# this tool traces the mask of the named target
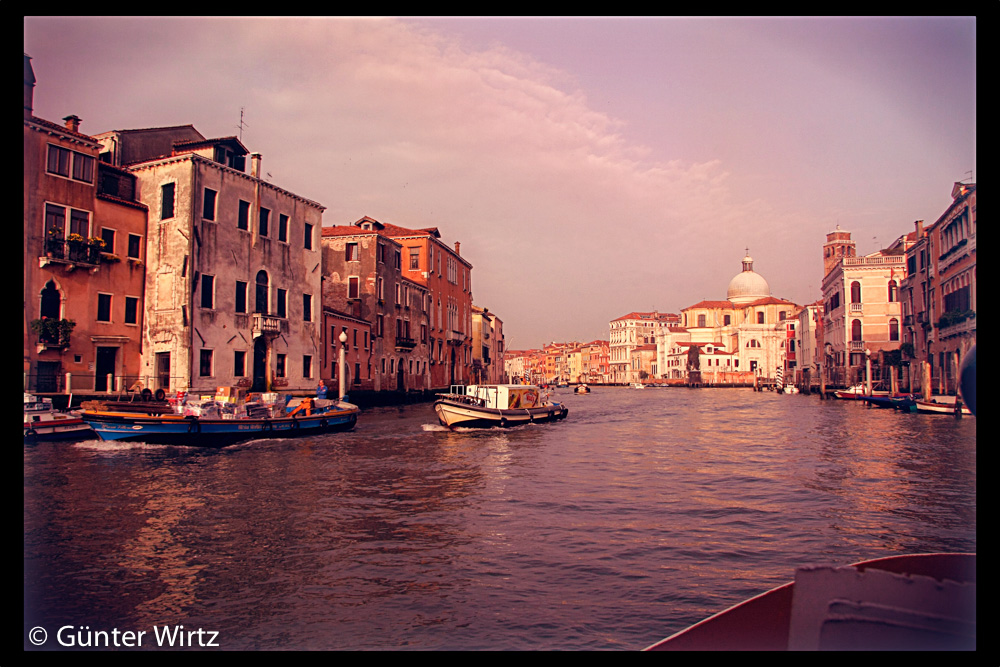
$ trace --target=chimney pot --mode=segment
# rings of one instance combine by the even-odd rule
[[[455,253],[460,255],[460,242],[455,241]]]
[[[253,153],[250,155],[251,161],[251,176],[255,178],[260,178],[261,168],[261,163],[262,155],[259,153]]]
[[[74,115],[69,115],[63,119],[65,122],[65,127],[70,130],[74,132],[78,132],[81,120],[78,116]]]

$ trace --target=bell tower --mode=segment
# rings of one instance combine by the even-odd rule
[[[826,238],[826,242],[823,247],[824,263],[824,277],[845,257],[852,257],[856,256],[856,243],[852,241],[850,232],[840,230],[839,225],[837,225],[836,230],[827,234]]]

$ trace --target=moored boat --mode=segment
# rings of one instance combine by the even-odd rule
[[[579,384],[575,389],[575,394],[589,394],[592,390],[585,384]]]
[[[218,448],[250,439],[300,437],[349,430],[355,426],[360,410],[356,405],[337,400],[309,398],[255,405],[248,403],[228,411],[224,405],[221,411],[218,405],[199,406],[199,411],[186,410],[176,411],[169,406],[155,408],[149,405],[132,407],[128,404],[103,403],[88,405],[81,415],[102,441],[132,441],[144,443]]]
[[[645,387],[644,383],[638,382],[634,382],[636,383],[631,383],[631,388],[636,389],[644,389]]]
[[[894,556],[859,562],[847,567],[810,567],[797,570],[795,580],[740,603],[649,646],[646,650],[666,651],[703,650],[976,650],[976,553],[937,553]]]
[[[24,393],[24,438],[25,442],[72,440],[76,440],[93,437],[94,433],[88,424],[83,421],[79,411],[58,411],[54,409],[51,398],[45,397],[37,397],[28,393]]]
[[[836,398],[847,400],[861,400],[869,396],[866,385],[862,382],[846,389],[833,391]],[[890,391],[872,389],[870,396],[877,397],[889,397]]]
[[[933,396],[930,401],[919,399],[914,400],[915,410],[920,413],[954,415],[956,411],[956,397],[952,396]],[[961,408],[961,415],[972,415],[973,413],[963,404]]]
[[[440,394],[433,407],[441,424],[447,427],[487,428],[496,427],[504,428],[534,423],[542,423],[565,419],[569,410],[561,403],[548,401],[535,385],[471,385],[467,386],[453,385],[447,394]]]

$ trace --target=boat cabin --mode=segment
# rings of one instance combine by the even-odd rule
[[[478,403],[488,408],[499,409],[526,408],[543,406],[540,389],[534,385],[502,384],[500,385],[483,385],[453,386],[450,393],[473,399]]]

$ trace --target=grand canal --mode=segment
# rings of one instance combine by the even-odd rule
[[[182,626],[222,649],[641,649],[725,607],[791,579],[798,564],[847,563],[905,552],[976,551],[976,419],[896,413],[850,402],[736,389],[660,389],[596,388],[591,395],[556,394],[571,410],[566,421],[502,431],[450,432],[437,427],[430,404],[368,410],[352,433],[298,440],[255,441],[219,450],[100,443],[46,444],[24,446],[24,648],[34,627],[46,630],[44,649],[58,649],[57,631],[67,625],[80,644],[94,631],[147,632],[140,648],[158,648],[154,628]]]

